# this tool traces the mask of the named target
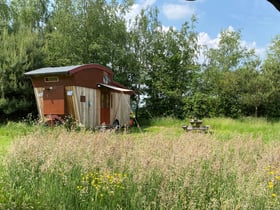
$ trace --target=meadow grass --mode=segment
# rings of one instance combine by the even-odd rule
[[[248,117],[246,118],[237,119],[223,118],[217,118],[205,119],[205,123],[210,125],[212,129],[215,133],[217,139],[223,140],[227,140],[233,138],[237,136],[241,136],[244,138],[248,137],[259,138],[265,142],[276,141],[280,141],[280,122],[276,121],[277,122],[269,121],[263,118],[254,118]]]
[[[7,150],[10,146],[14,139],[21,137],[36,131],[37,130],[43,131],[45,128],[36,123],[16,122],[9,122],[6,124],[0,124],[0,157],[6,154],[7,152]]]
[[[276,123],[271,124],[263,119],[256,121],[252,119],[233,120],[227,119],[204,119],[205,124],[210,124],[214,134],[186,133],[181,126],[188,123],[188,120],[182,121],[169,118],[156,120],[148,126],[142,126],[142,132],[116,133],[109,132],[73,131],[69,132],[62,128],[46,129],[38,127],[30,132],[30,128],[23,132],[15,135],[3,162],[4,171],[2,171],[0,205],[0,209],[278,209],[280,202],[280,142],[277,137],[277,129],[280,125]],[[268,129],[261,129],[261,124]],[[255,132],[254,128],[260,129]],[[6,136],[12,135],[7,132]]]

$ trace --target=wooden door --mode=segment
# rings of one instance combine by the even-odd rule
[[[104,124],[109,125],[110,123],[110,103],[111,105],[110,98],[110,93],[109,91],[101,90],[101,114],[100,112],[101,123]]]
[[[45,87],[45,89],[43,93],[43,114],[47,115],[48,114],[64,115],[65,111],[64,94],[64,87],[62,86],[52,86],[48,87]]]

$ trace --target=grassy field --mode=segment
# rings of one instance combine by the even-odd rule
[[[181,121],[170,118],[155,119],[140,128],[133,128],[127,133],[94,132],[82,130],[78,132],[74,131],[70,132],[63,128],[46,129],[37,125],[30,126],[23,123],[13,123],[0,127],[0,137],[2,164],[1,176],[0,209],[130,209],[255,209],[279,209],[280,201],[280,136],[280,122],[269,122],[264,119],[245,118],[240,120],[224,119],[205,119],[204,124],[210,125],[212,134],[186,133],[181,126],[188,124],[187,120]]]
[[[9,122],[9,123],[4,125],[0,125],[0,157],[6,154],[7,152],[7,150],[11,144],[13,140],[19,137],[27,135],[27,134],[32,132],[37,128],[34,126],[28,125],[25,123],[19,123]]]

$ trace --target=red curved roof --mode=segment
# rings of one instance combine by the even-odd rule
[[[106,72],[110,74],[113,74],[112,70],[111,70],[108,68],[99,64],[84,64],[86,65],[81,65],[69,71],[69,74],[74,74],[80,71],[87,69],[98,69]]]
[[[57,67],[47,67],[34,70],[24,73],[28,76],[40,75],[59,74],[74,74],[87,69],[98,69],[106,72],[109,74],[113,75],[113,72],[108,68],[99,64],[86,64],[82,65],[69,66]]]

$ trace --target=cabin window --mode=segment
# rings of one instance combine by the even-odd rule
[[[38,92],[38,97],[43,97],[43,92]]]
[[[44,80],[46,82],[58,82],[59,80],[59,78],[55,76],[50,76],[52,77],[45,77]]]
[[[72,90],[68,90],[67,92],[67,96],[72,96],[73,95],[73,91]]]
[[[86,96],[81,95],[80,98],[80,102],[86,102]]]

